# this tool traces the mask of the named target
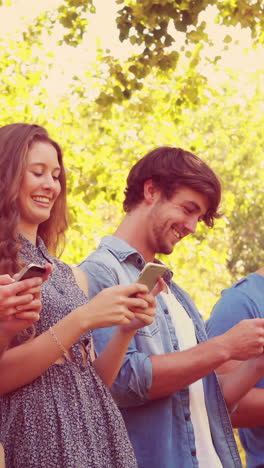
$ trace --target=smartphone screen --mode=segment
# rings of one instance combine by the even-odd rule
[[[41,277],[45,274],[46,270],[46,268],[42,266],[35,264],[28,264],[30,265],[26,265],[19,273],[16,279],[16,281],[20,281],[26,279],[34,277]]]

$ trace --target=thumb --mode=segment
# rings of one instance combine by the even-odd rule
[[[44,275],[43,276],[42,281],[43,279],[43,282],[47,280],[52,269],[52,265],[50,263],[46,263],[45,266],[46,270]]]
[[[164,280],[160,277],[159,276],[158,280],[155,285],[151,292],[151,293],[154,297],[160,293],[164,288],[165,287],[166,287]]]
[[[14,279],[9,276],[10,275],[6,274],[4,275],[0,275],[0,285],[6,285],[10,284],[14,282]]]

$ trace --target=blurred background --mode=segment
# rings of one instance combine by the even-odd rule
[[[196,234],[181,242],[170,257],[163,260],[173,269],[175,280],[190,292],[206,319],[222,289],[241,277],[263,265],[264,239],[264,162],[263,153],[264,103],[263,99],[264,75],[264,17],[261,2],[202,0],[116,0],[0,0],[0,125],[18,121],[34,122],[47,127],[51,136],[63,146],[68,174],[68,193],[70,224],[66,245],[62,258],[69,263],[77,263],[94,249],[102,235],[110,233],[122,217],[122,203],[126,177],[131,166],[148,151],[159,145],[180,146],[195,153],[208,162],[221,178],[224,192],[222,207],[223,216],[212,230],[200,225]]]
[[[264,161],[263,154],[264,102],[263,97],[264,79],[264,14],[261,0],[248,1],[218,0],[63,0],[0,0],[0,125],[21,121],[44,125],[63,148],[68,175],[68,193],[70,226],[62,259],[74,265],[91,252],[104,234],[110,233],[122,217],[122,203],[126,177],[131,166],[148,151],[159,145],[180,146],[195,153],[208,162],[221,178],[224,192],[222,207],[223,216],[212,230],[200,225],[196,234],[181,242],[170,257],[163,260],[173,269],[176,282],[188,290],[206,319],[223,288],[263,265],[264,239]]]

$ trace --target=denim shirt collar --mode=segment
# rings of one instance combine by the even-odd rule
[[[142,270],[146,263],[145,259],[142,256],[138,251],[122,239],[112,235],[104,236],[101,241],[99,247],[103,249],[107,248],[117,259],[121,263],[127,260],[128,257],[130,257],[130,261],[139,269]],[[163,276],[164,280],[169,284],[173,277],[173,273],[168,267],[168,269]],[[161,264],[162,262],[157,259],[154,259],[154,263],[158,263]]]

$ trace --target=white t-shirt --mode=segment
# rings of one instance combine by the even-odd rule
[[[202,379],[198,380],[189,386],[191,420],[194,428],[196,450],[200,468],[206,468],[210,467],[217,468],[222,468],[222,464],[214,448],[212,440],[204,397],[204,393]],[[195,331],[193,323],[191,319],[185,310],[172,293],[168,289],[168,294],[165,293],[161,293],[170,313],[176,332],[179,343],[180,350],[184,350],[197,345],[197,340],[195,335]]]

